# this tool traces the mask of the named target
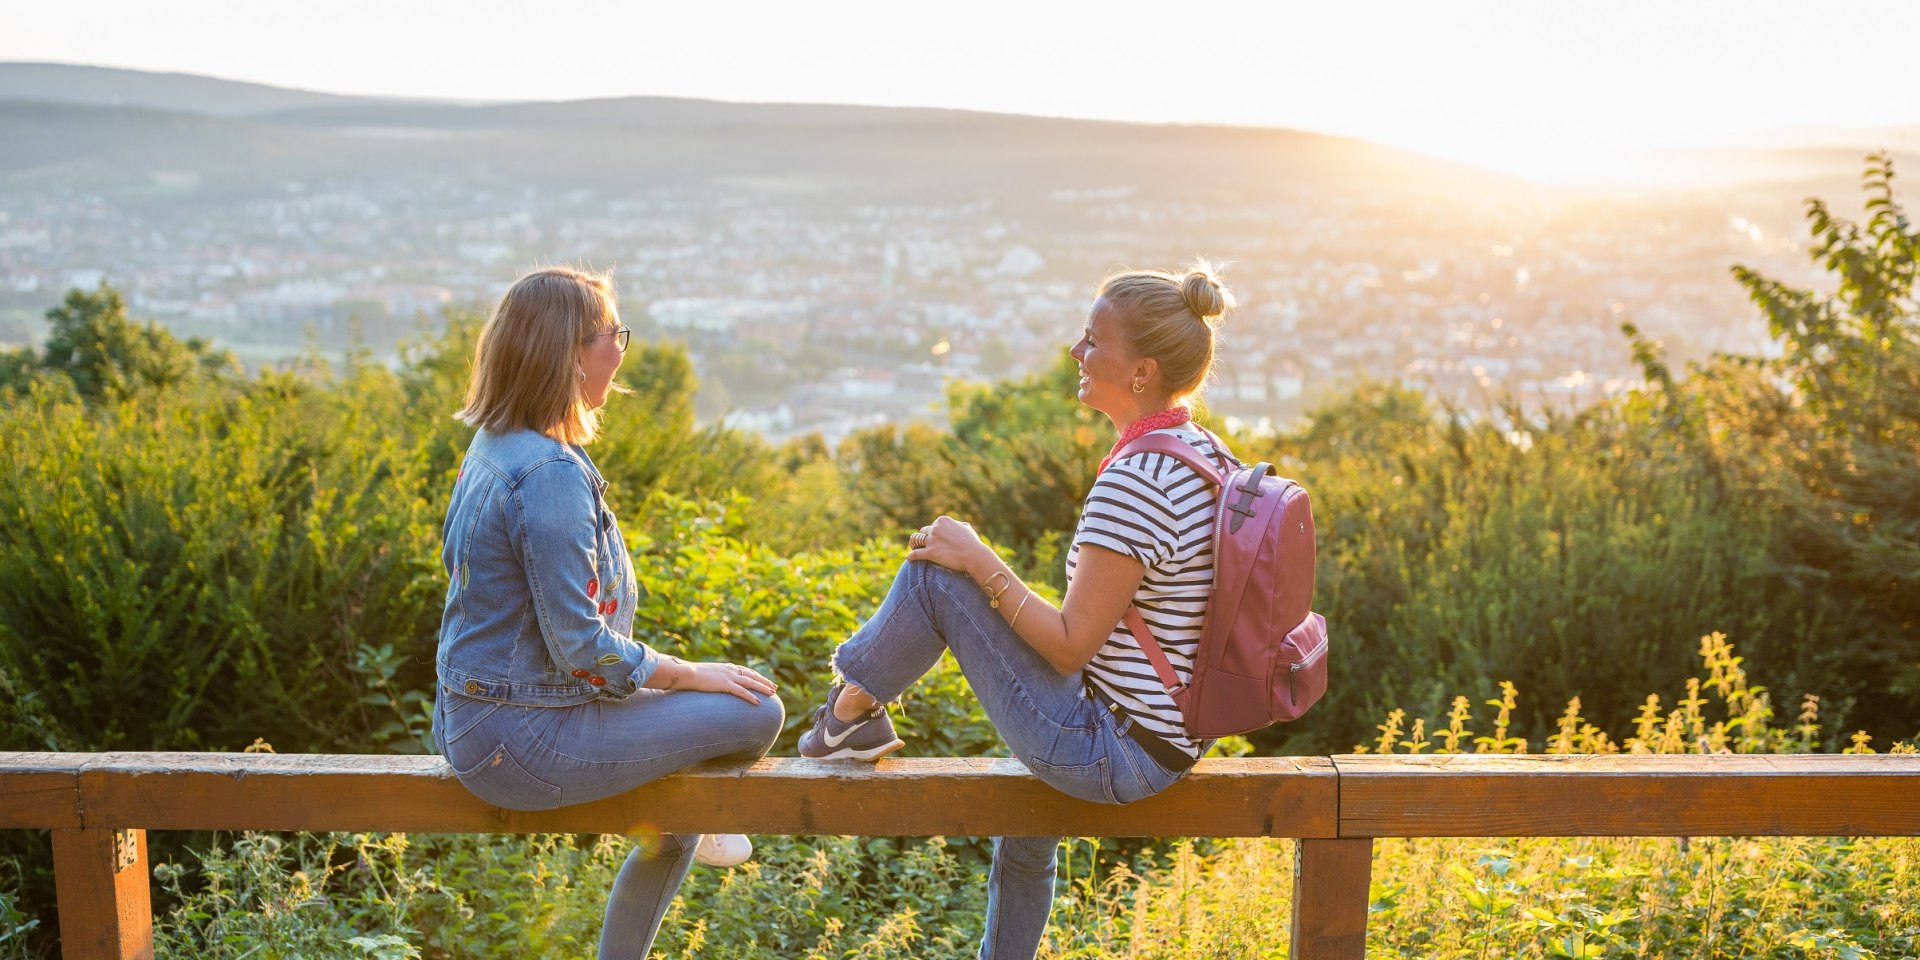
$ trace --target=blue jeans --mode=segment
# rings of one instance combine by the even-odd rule
[[[780,731],[784,717],[779,698],[766,695],[757,707],[731,695],[689,691],[667,692],[643,689],[624,700],[603,700],[565,707],[540,707],[494,703],[443,689],[435,705],[434,738],[461,782],[482,800],[509,809],[540,810],[587,802],[622,793],[701,760],[719,758],[757,759],[765,754]],[[662,835],[641,839],[623,865],[610,892],[599,949],[601,959],[646,957],[661,921],[690,866],[699,835]]]
[[[904,564],[877,613],[834,653],[835,673],[883,702],[895,700],[950,650],[1007,747],[1041,780],[1075,798],[1104,803],[1129,803],[1162,791],[1182,776],[1165,770],[1124,733],[1111,713],[1089,696],[1080,671],[1062,675],[1017,635],[969,576],[924,560]],[[980,956],[984,960],[1033,957],[1039,947],[1053,898],[1059,837],[996,837],[989,880],[986,925]]]

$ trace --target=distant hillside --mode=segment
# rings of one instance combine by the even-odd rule
[[[175,73],[165,73],[52,63],[0,62],[0,100],[29,100],[102,106],[141,107],[220,117],[234,117],[299,108],[353,103],[366,99]]]
[[[988,188],[1008,196],[1064,189],[1129,187],[1149,196],[1261,197],[1306,190],[1401,196],[1413,191],[1453,193],[1515,189],[1513,180],[1481,170],[1355,140],[1281,129],[1130,124],[942,110],[819,105],[747,104],[656,98],[471,106],[344,99],[234,118],[195,112],[0,99],[0,176],[93,189],[147,189],[156,179],[195,173],[204,195],[246,193],[283,181],[341,177],[428,178],[484,185],[622,186],[742,180],[807,189],[930,196]]]
[[[656,97],[631,97],[569,101],[474,105],[423,102],[403,103],[360,100],[345,104],[296,108],[263,115],[259,119],[285,124],[320,127],[468,129],[523,129],[644,127],[653,128],[705,128],[729,126],[831,127],[853,125],[890,125],[988,118],[1006,119],[1005,115],[929,108],[874,107],[843,105],[734,103],[699,99]]]
[[[103,191],[143,191],[168,175],[192,174],[214,191],[250,192],[273,189],[286,180],[350,175],[379,161],[378,146],[328,134],[185,113],[136,108],[0,101],[0,181]]]
[[[244,194],[290,180],[365,176],[452,179],[477,185],[523,183],[594,186],[741,180],[805,190],[857,189],[878,194],[972,189],[984,185],[1009,195],[1067,188],[1129,187],[1151,195],[1229,194],[1250,199],[1304,189],[1362,193],[1372,198],[1493,193],[1524,196],[1535,188],[1487,171],[1359,141],[1285,129],[1129,124],[936,109],[726,102],[650,97],[480,105],[337,95],[196,76],[49,63],[0,63],[0,177],[97,189],[142,189],[195,174],[205,197],[221,192]],[[1920,128],[1807,132],[1804,148],[1756,143],[1751,149],[1674,151],[1663,162],[1669,186],[1762,184],[1795,189],[1850,184],[1863,149],[1845,145],[1853,140],[1913,151]]]

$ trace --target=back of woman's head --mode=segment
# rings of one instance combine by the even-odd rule
[[[1188,403],[1201,392],[1212,373],[1215,361],[1217,325],[1236,306],[1233,296],[1221,280],[1219,266],[1200,258],[1179,275],[1155,271],[1130,271],[1112,275],[1103,282],[1097,296],[1118,309],[1122,333],[1135,357],[1156,359],[1170,402]]]
[[[567,267],[547,267],[524,275],[507,291],[480,333],[465,404],[455,416],[469,425],[498,432],[520,429],[536,430],[568,443],[587,443],[597,435],[598,415],[581,392],[579,350],[586,338],[613,325],[617,315],[611,277]]]

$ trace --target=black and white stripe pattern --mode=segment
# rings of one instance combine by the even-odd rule
[[[1218,498],[1213,485],[1186,464],[1160,453],[1138,453],[1113,462],[1098,478],[1088,496],[1065,563],[1069,584],[1075,574],[1080,547],[1090,544],[1133,557],[1147,568],[1134,600],[1182,684],[1188,680],[1214,578],[1212,531]],[[1196,757],[1204,746],[1186,737],[1180,711],[1123,621],[1085,667],[1087,677],[1146,729]],[[1190,424],[1158,431],[1181,438],[1218,463],[1223,453]]]

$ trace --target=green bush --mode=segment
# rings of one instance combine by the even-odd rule
[[[374,683],[427,689],[440,593],[434,581],[438,517],[426,489],[437,482],[396,434],[382,428],[398,396],[390,375],[366,368],[331,390],[278,374],[233,390],[213,387],[88,406],[54,384],[36,383],[0,417],[0,578],[0,667],[45,705],[54,736],[77,749],[233,749],[265,736],[286,749],[363,749],[387,745],[375,732],[387,718],[360,701]],[[405,675],[375,677],[364,672],[365,648],[395,643],[417,662]]]

